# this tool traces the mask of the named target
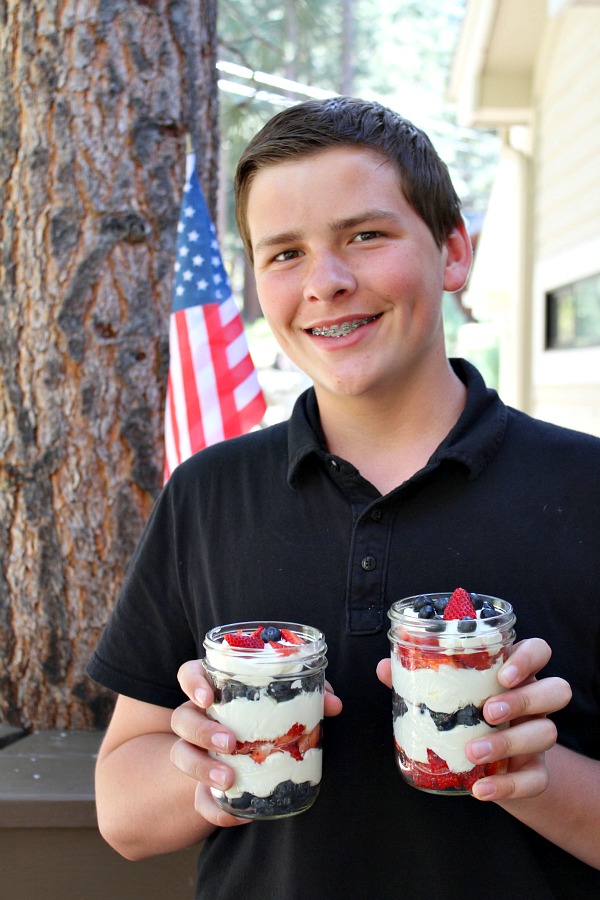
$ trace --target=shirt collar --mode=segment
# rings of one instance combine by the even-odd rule
[[[467,387],[467,398],[465,407],[457,423],[431,457],[424,471],[435,467],[443,460],[453,460],[465,466],[469,471],[469,478],[475,478],[495,455],[503,439],[507,420],[507,409],[495,390],[487,388],[478,370],[466,360],[452,358],[451,364],[455,372]],[[288,428],[288,482],[293,488],[298,485],[303,465],[311,456],[323,459],[330,458],[320,423],[318,406],[314,388],[310,388],[299,397],[293,409]]]

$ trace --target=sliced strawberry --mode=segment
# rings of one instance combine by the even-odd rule
[[[270,641],[269,643],[272,648],[281,656],[289,656],[295,654],[299,652],[299,648],[296,646],[290,646],[284,645],[278,642]]]
[[[298,749],[302,757],[308,750],[318,748],[321,746],[321,724],[319,723],[309,732],[300,736],[298,740]]]
[[[306,643],[300,636],[293,632],[287,629],[280,629],[282,639],[286,641],[291,644],[300,645]]]
[[[260,637],[253,635],[245,635],[240,630],[235,633],[228,633],[224,635],[224,640],[232,647],[246,649],[261,649],[264,647],[264,643]]]
[[[261,625],[253,632],[252,631],[251,637],[261,637],[261,633],[264,631],[264,627],[265,626]]]
[[[444,610],[443,620],[455,620],[467,617],[472,618],[476,618],[476,613],[469,593],[463,588],[456,588],[452,594],[449,601]]]

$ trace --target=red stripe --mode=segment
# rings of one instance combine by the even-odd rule
[[[216,381],[223,426],[224,437],[226,438],[242,434],[240,420],[231,389],[231,373],[227,357],[227,348],[230,342],[226,338],[227,332],[239,335],[240,331],[230,327],[232,323],[224,328],[221,321],[219,308],[217,304],[204,306],[204,311],[212,362]],[[241,316],[237,315],[236,319],[241,320]]]
[[[190,446],[193,454],[205,446],[205,440],[200,403],[200,399],[197,393],[192,349],[190,343],[186,311],[182,310],[174,314],[177,334],[177,339],[181,363],[182,377],[189,432]]]

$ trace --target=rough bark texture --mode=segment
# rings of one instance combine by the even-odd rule
[[[177,221],[183,186],[186,131],[198,152],[208,201],[214,210],[217,179],[217,111],[215,71],[215,0],[0,0],[0,497],[0,720],[25,727],[85,728],[105,725],[112,700],[85,677],[83,669],[111,610],[130,557],[162,480],[162,417],[168,354],[168,329]]]

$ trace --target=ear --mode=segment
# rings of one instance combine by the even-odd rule
[[[471,242],[465,224],[462,220],[459,225],[455,227],[445,241],[446,257],[444,276],[444,290],[448,292],[456,292],[464,286],[470,271],[473,256]]]

